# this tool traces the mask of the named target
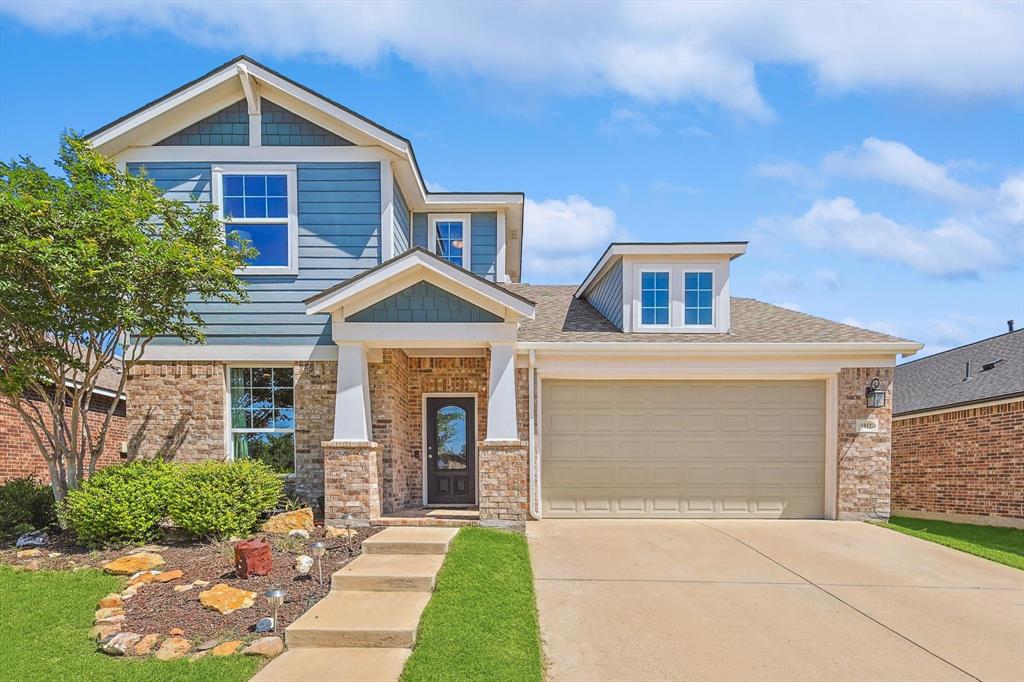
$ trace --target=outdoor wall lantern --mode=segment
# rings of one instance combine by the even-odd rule
[[[866,389],[866,403],[868,408],[879,408],[885,406],[885,401],[886,391],[880,387],[880,379],[874,378]]]

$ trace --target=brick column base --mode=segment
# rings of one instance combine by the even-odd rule
[[[523,526],[527,520],[529,467],[528,441],[481,441],[477,444],[480,473],[479,508],[481,521],[484,525],[507,526]]]
[[[352,514],[354,525],[368,525],[370,519],[381,516],[381,496],[379,472],[380,445],[369,441],[323,441],[322,446],[324,455],[325,525],[342,526],[344,514]]]

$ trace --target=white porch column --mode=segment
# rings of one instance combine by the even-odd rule
[[[487,441],[518,441],[515,375],[515,348],[513,343],[491,343],[490,348],[490,367],[488,404]]]
[[[370,401],[368,379],[367,352],[362,343],[357,344],[338,344],[338,364],[333,441],[371,441]]]

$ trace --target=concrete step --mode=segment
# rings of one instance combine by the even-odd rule
[[[336,572],[332,576],[332,590],[385,592],[394,591],[431,592],[434,588],[437,574],[445,557],[441,555],[409,555],[363,554]]]
[[[420,616],[432,596],[429,592],[390,592],[332,591],[286,629],[285,640],[290,649],[309,647],[329,647],[406,648],[414,646]]]
[[[304,648],[288,650],[273,660],[253,677],[249,682],[321,682],[325,680],[336,682],[393,682],[398,681],[411,650],[406,648]]]
[[[422,528],[390,527],[364,540],[362,544],[362,551],[367,554],[430,555],[442,555],[446,554],[452,540],[457,533],[457,529],[428,527]]]

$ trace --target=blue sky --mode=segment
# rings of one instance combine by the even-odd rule
[[[424,175],[434,187],[456,190],[523,190],[527,196],[525,281],[578,282],[610,240],[751,240],[749,251],[733,265],[732,295],[747,296],[922,341],[931,352],[1003,332],[1010,317],[1024,323],[1024,3],[800,4],[589,5],[236,3],[5,3],[0,18],[0,158],[25,154],[50,163],[63,128],[91,131],[243,52],[412,139]]]

